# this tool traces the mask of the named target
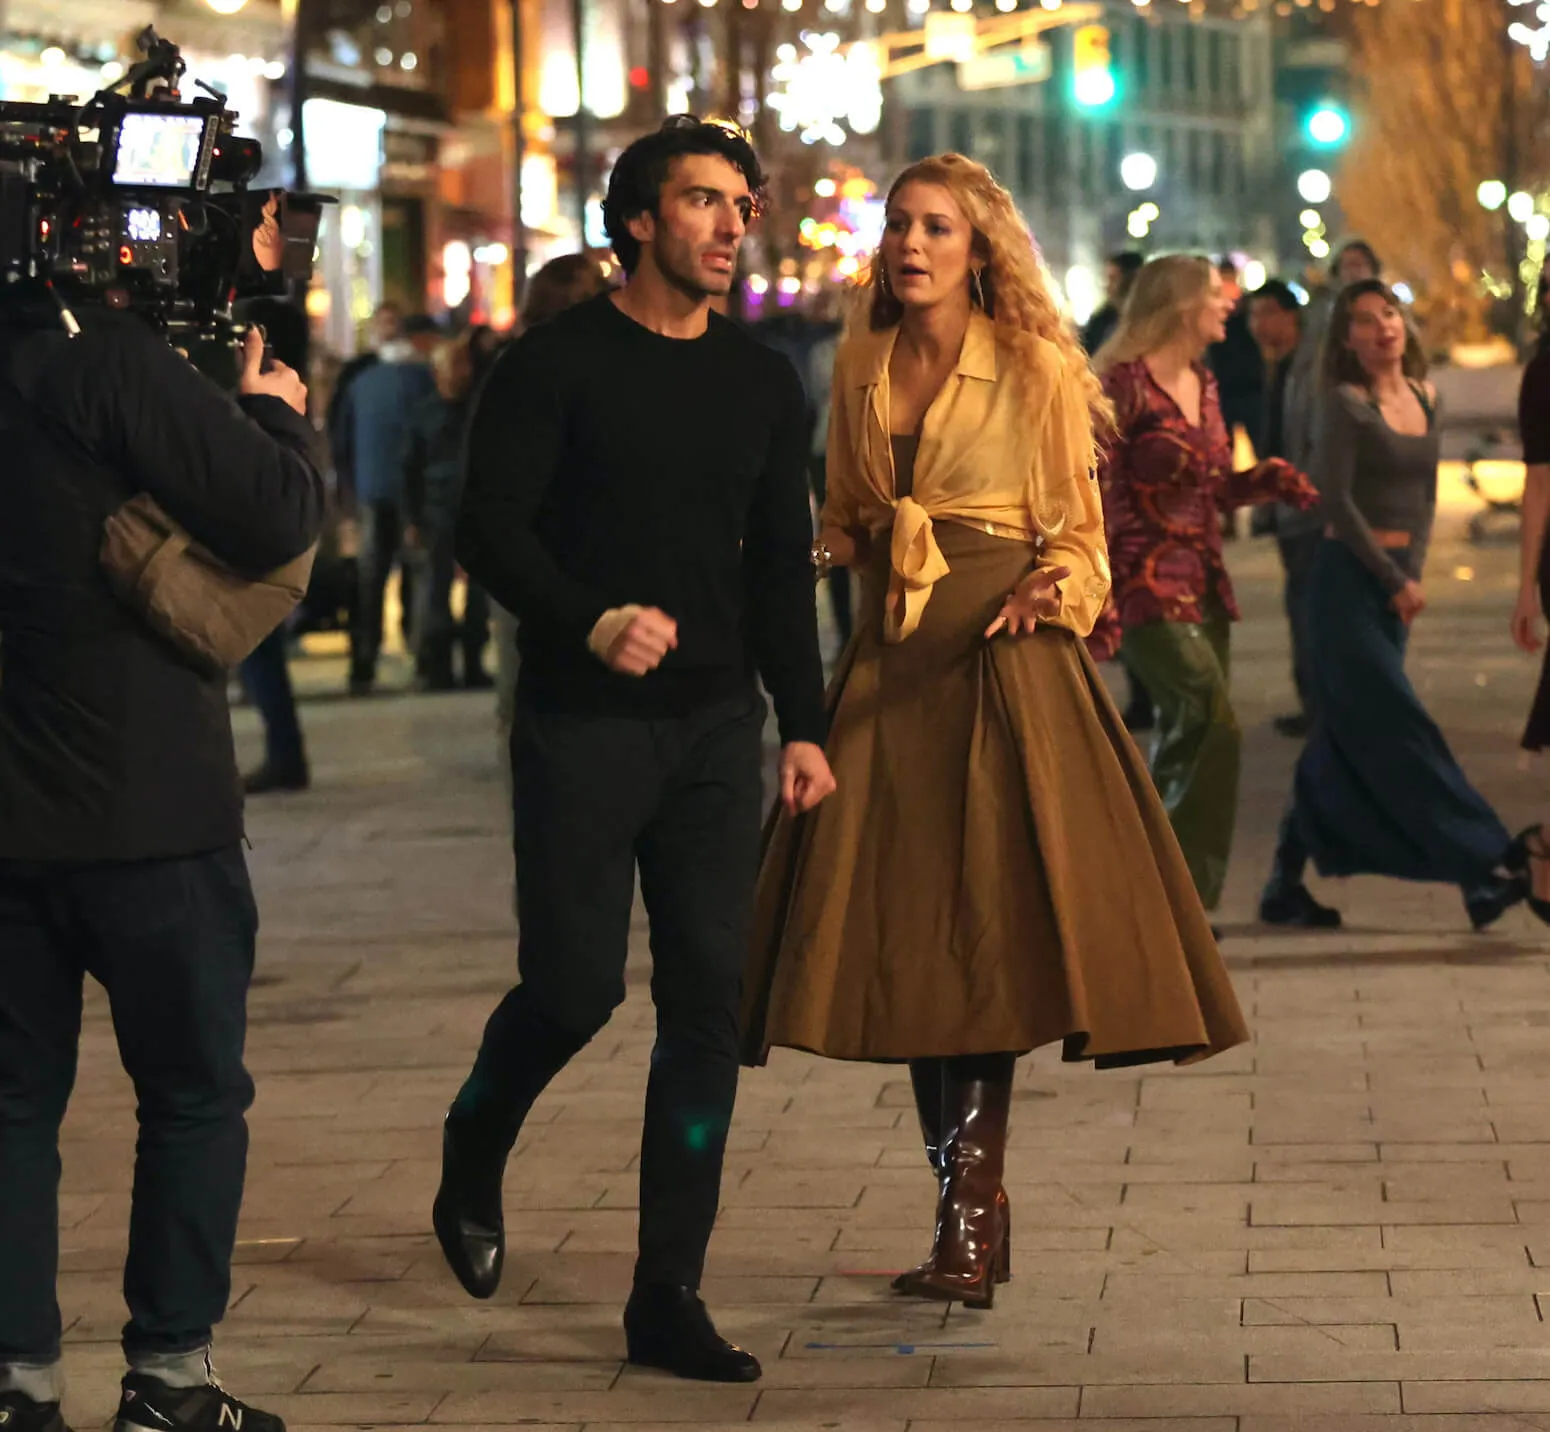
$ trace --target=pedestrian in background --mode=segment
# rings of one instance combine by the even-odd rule
[[[1082,331],[1082,345],[1089,355],[1095,354],[1112,334],[1118,323],[1126,299],[1137,275],[1145,262],[1145,256],[1135,251],[1120,251],[1111,255],[1105,264],[1105,301],[1091,316]]]
[[[894,1283],[906,1294],[988,1308],[1010,1271],[1010,1221],[1003,1169],[1017,1056],[1058,1040],[1067,1059],[1110,1065],[1206,1056],[1246,1038],[1239,1008],[1161,805],[1083,644],[1109,592],[1092,429],[1108,406],[1046,289],[1031,238],[1009,195],[981,165],[951,154],[910,166],[889,191],[881,253],[836,363],[820,558],[862,567],[865,593],[856,633],[831,686],[830,754],[840,793],[813,815],[777,821],[764,861],[746,995],[746,1059],[760,1063],[774,1044],[840,1059],[908,1061],[928,1159],[939,1181],[937,1232],[929,1259]]]
[[[1176,255],[1149,261],[1136,280],[1119,326],[1095,361],[1114,409],[1116,430],[1100,466],[1104,515],[1114,581],[1112,603],[1094,637],[1095,654],[1106,657],[1119,648],[1151,693],[1159,718],[1151,749],[1151,771],[1206,909],[1216,909],[1226,876],[1236,815],[1242,741],[1230,694],[1230,627],[1239,614],[1223,558],[1221,514],[1237,507],[1279,498],[1306,509],[1318,499],[1307,479],[1286,461],[1271,457],[1243,474],[1233,471],[1233,448],[1205,354],[1224,337],[1230,302],[1218,269],[1202,256]]]
[[[1536,308],[1541,333],[1521,379],[1518,414],[1525,469],[1525,483],[1521,509],[1519,593],[1510,625],[1514,641],[1526,653],[1536,653],[1545,646],[1539,623],[1550,610],[1550,543],[1545,542],[1550,519],[1550,268],[1548,264],[1539,277]],[[1550,849],[1541,830],[1535,829],[1525,842],[1531,861],[1530,905],[1541,919],[1550,914]],[[1550,655],[1546,655],[1522,743],[1525,749],[1537,752],[1550,745]]]
[[[1393,292],[1376,278],[1346,286],[1334,302],[1326,335],[1315,458],[1327,538],[1318,548],[1309,589],[1309,620],[1319,716],[1299,761],[1270,876],[1262,892],[1260,917],[1270,924],[1335,927],[1340,913],[1316,902],[1303,880],[1309,860],[1325,876],[1369,874],[1458,885],[1473,927],[1487,928],[1528,893],[1526,841],[1512,839],[1493,809],[1468,780],[1403,670],[1409,629],[1427,606],[1421,580],[1436,508],[1439,446],[1436,391],[1425,379],[1425,356]]]
[[[402,337],[384,345],[377,360],[352,379],[341,400],[338,419],[343,466],[351,475],[359,531],[357,604],[352,623],[349,686],[352,696],[367,695],[374,689],[383,634],[385,588],[395,567],[402,565],[404,526],[402,461],[410,416],[420,400],[435,390],[430,358],[442,335],[430,318],[418,314],[404,321]],[[400,587],[406,639],[412,647],[412,592]]]
[[[405,542],[416,568],[415,597],[416,683],[421,690],[436,692],[457,689],[453,660],[454,647],[461,649],[463,689],[484,690],[494,685],[482,662],[489,635],[489,604],[481,586],[467,580],[462,621],[454,620],[451,601],[457,568],[454,546],[456,521],[462,494],[464,446],[474,378],[472,342],[468,334],[443,342],[432,357],[435,391],[423,397],[411,412],[405,443],[401,479],[406,523]]]
[[[1311,727],[1315,706],[1311,644],[1307,629],[1307,591],[1313,560],[1322,537],[1322,518],[1316,508],[1303,511],[1290,504],[1278,503],[1255,509],[1269,518],[1267,530],[1275,534],[1283,569],[1283,603],[1288,622],[1293,658],[1293,679],[1300,709],[1274,718],[1273,728],[1289,738],[1304,738]],[[1258,458],[1287,457],[1286,402],[1292,370],[1302,338],[1302,304],[1288,285],[1272,278],[1249,297],[1249,323],[1265,363],[1266,373],[1260,419],[1253,439]]]

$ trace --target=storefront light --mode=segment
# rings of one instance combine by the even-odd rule
[[[468,245],[460,240],[453,240],[445,245],[442,256],[443,278],[443,301],[447,308],[456,308],[466,300],[471,290],[472,256]]]
[[[116,60],[102,64],[99,74],[101,82],[105,85],[112,85],[121,80],[125,72],[124,66]]]
[[[65,51],[57,46],[49,46],[43,50],[39,56],[40,63],[46,68],[58,68],[66,64],[68,57]]]
[[[233,15],[239,12],[245,7],[247,0],[204,0],[208,7],[216,13],[222,15]]]

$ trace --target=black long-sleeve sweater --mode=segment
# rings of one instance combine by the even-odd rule
[[[605,294],[528,333],[501,356],[483,388],[468,433],[466,484],[457,535],[459,560],[471,576],[520,619],[521,695],[542,710],[652,717],[687,713],[747,688],[757,670],[773,698],[783,741],[823,741],[825,728],[810,549],[812,534],[805,479],[805,405],[800,383],[789,363],[717,315],[697,340],[668,339],[634,322]],[[611,672],[587,647],[587,638],[604,611],[629,604],[658,607],[677,621],[679,643],[657,670],[640,679]]]

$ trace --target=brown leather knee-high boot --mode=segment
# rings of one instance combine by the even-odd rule
[[[995,1285],[1007,1275],[1009,1263],[1009,1210],[1003,1187],[1004,1165],[1015,1054],[957,1057],[948,1061],[945,1087],[946,1131],[941,1194],[934,1247],[928,1263],[908,1276],[908,1291],[921,1296],[963,1303],[979,1309],[993,1306]]]

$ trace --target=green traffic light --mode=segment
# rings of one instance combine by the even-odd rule
[[[1332,148],[1341,145],[1350,137],[1350,123],[1345,113],[1335,105],[1323,104],[1311,112],[1306,119],[1305,128],[1309,139],[1319,148]]]

